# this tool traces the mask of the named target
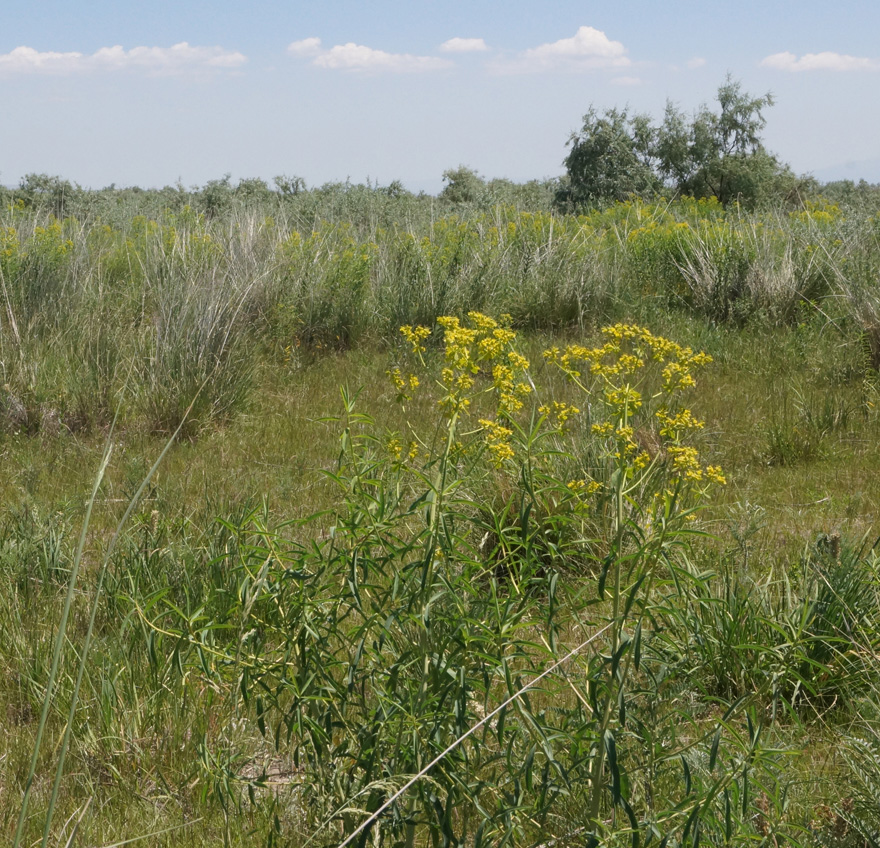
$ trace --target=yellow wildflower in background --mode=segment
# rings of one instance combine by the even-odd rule
[[[560,428],[573,416],[580,414],[581,410],[574,406],[566,403],[553,401],[551,405],[542,405],[538,410],[539,414],[548,418],[552,418],[555,422],[556,426]]]
[[[414,353],[419,354],[425,352],[426,348],[423,343],[431,334],[431,330],[422,326],[418,326],[414,328],[410,325],[400,327],[401,332],[412,347]]]
[[[498,468],[506,460],[514,458],[515,453],[510,443],[512,435],[512,430],[501,425],[497,422],[480,418],[479,422],[485,430],[485,440],[493,462]]]
[[[405,377],[398,366],[385,372],[387,373],[398,394],[398,400],[408,400],[411,396],[408,391],[413,391],[418,388],[420,384],[417,376],[411,373]]]

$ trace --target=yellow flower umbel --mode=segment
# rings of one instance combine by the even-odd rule
[[[395,388],[397,392],[397,398],[398,402],[411,399],[410,393],[419,387],[419,381],[416,375],[410,374],[405,377],[398,366],[386,372]]]
[[[484,419],[478,421],[484,429],[486,442],[492,462],[496,467],[500,467],[505,460],[513,459],[515,455],[511,442],[512,430],[501,425],[497,422]]]
[[[498,416],[508,417],[523,408],[523,400],[531,391],[530,383],[524,378],[529,366],[528,360],[512,348],[516,333],[489,316],[473,311],[468,313],[467,324],[452,316],[439,317],[437,322],[443,331],[445,367],[441,370],[441,383],[444,393],[438,403],[449,418],[467,412],[476,391],[491,391],[496,394]],[[428,328],[407,326],[400,329],[415,354],[420,356],[425,350],[424,342],[432,332]],[[481,374],[491,378],[491,388],[483,390],[476,390],[477,379]],[[401,376],[391,375],[400,393],[408,387]]]
[[[401,332],[412,347],[414,353],[419,354],[423,353],[427,350],[423,342],[431,335],[431,331],[427,328],[419,326],[414,328],[409,324],[400,328]]]
[[[687,408],[678,408],[679,395],[696,384],[691,371],[710,362],[711,357],[654,334],[638,325],[617,324],[603,329],[605,344],[593,348],[577,345],[550,349],[544,352],[545,361],[558,367],[591,398],[601,397],[599,420],[591,424],[593,434],[608,441],[607,455],[613,458],[629,480],[652,464],[653,459],[665,460],[670,473],[680,481],[708,481],[722,485],[726,480],[718,466],[702,467],[696,447],[683,444],[684,439],[705,425]],[[643,449],[639,433],[659,431],[659,444],[653,452]],[[645,394],[651,389],[650,370],[659,372],[654,381],[656,392]],[[549,407],[542,407],[541,414],[549,414]]]
[[[509,316],[503,316],[499,321],[473,310],[464,320],[453,316],[442,316],[436,320],[443,334],[443,363],[437,383],[441,391],[437,401],[447,422],[447,450],[454,454],[467,449],[469,445],[482,444],[491,463],[497,468],[515,456],[512,421],[533,389],[528,374],[529,360],[512,347],[517,335],[508,325]],[[479,420],[479,428],[470,431],[470,440],[458,431],[458,420],[469,414],[473,403],[482,396],[491,400],[490,416]],[[432,331],[425,327],[406,325],[400,330],[413,354],[425,365],[423,354]],[[419,386],[418,378],[396,367],[387,372],[397,393],[398,402],[407,401]],[[556,417],[561,422],[578,411],[572,407],[557,404]],[[399,448],[401,458],[407,455],[402,443]],[[480,403],[481,411],[485,412],[485,403]]]
[[[544,405],[538,408],[539,414],[554,422],[558,429],[562,429],[565,423],[573,416],[580,414],[580,409],[572,405],[566,403],[553,401],[551,405]]]

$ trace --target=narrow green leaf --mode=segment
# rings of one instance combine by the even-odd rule
[[[598,599],[603,600],[605,596],[605,587],[611,565],[614,561],[615,557],[613,552],[610,552],[603,561],[601,570],[598,581],[597,590]]]
[[[724,792],[725,804],[725,839],[728,844],[731,842],[733,833],[730,793],[728,788],[725,788]]]
[[[721,738],[721,727],[720,725],[716,728],[710,750],[709,767],[711,773],[714,769],[716,764],[719,746]]]
[[[701,804],[697,803],[688,818],[685,825],[682,838],[682,843],[686,841],[699,815]]]
[[[640,834],[638,821],[634,812],[628,802],[623,798],[621,798],[621,804],[630,822],[632,832],[631,835],[631,844],[632,848],[639,848],[640,844]]]
[[[623,614],[623,619],[627,618],[640,588],[647,576],[645,572],[634,585],[630,591],[626,602]]]
[[[612,731],[606,730],[604,736],[604,742],[606,750],[608,766],[611,773],[612,783],[611,788],[612,800],[615,805],[619,805],[621,798],[621,781],[619,767],[617,757],[616,742]]]

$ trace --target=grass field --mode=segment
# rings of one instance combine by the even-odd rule
[[[14,844],[309,845],[876,845],[880,839],[880,594],[875,549],[880,532],[880,218],[867,210],[825,203],[747,213],[711,202],[629,203],[577,217],[505,206],[449,209],[385,197],[357,209],[239,205],[208,218],[188,207],[152,216],[119,213],[60,219],[20,202],[0,219],[0,582],[0,833]],[[397,791],[474,727],[478,728],[397,797]],[[573,655],[526,691],[522,689],[573,650]]]

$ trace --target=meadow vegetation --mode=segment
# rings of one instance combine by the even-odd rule
[[[0,835],[11,845],[333,845],[433,846],[732,845],[868,846],[880,844],[880,562],[876,553],[880,496],[880,203],[871,187],[844,186],[750,209],[712,199],[630,200],[565,213],[555,184],[516,186],[457,168],[440,198],[412,195],[398,185],[307,188],[298,178],[213,182],[198,190],[86,192],[56,179],[34,176],[4,197],[0,235]]]

